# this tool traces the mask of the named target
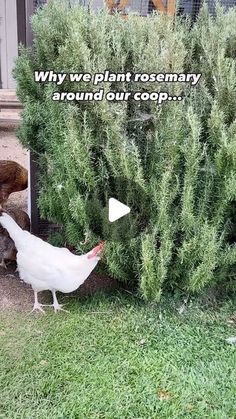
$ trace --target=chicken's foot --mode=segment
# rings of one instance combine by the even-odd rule
[[[54,291],[52,291],[53,299],[53,303],[52,305],[54,309],[54,312],[57,313],[59,311],[63,311],[68,313],[69,311],[66,310],[62,308],[64,306],[60,304],[59,304],[56,296],[56,292]]]
[[[35,300],[33,308],[31,312],[38,310],[44,314],[45,314],[45,312],[42,307],[43,305],[38,302],[38,298],[37,294],[38,294],[35,290],[34,292],[34,296]]]

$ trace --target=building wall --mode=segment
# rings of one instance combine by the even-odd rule
[[[14,61],[18,54],[18,48],[17,25],[17,15],[16,0],[0,0],[0,74],[1,72],[0,81],[0,88],[4,88],[8,89],[15,88],[15,82],[12,76],[12,70],[14,66]]]

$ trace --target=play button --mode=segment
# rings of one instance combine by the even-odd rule
[[[113,222],[130,213],[130,207],[122,203],[116,199],[114,198],[110,198],[109,201],[108,214],[108,218],[110,222]]]
[[[87,195],[85,211],[89,229],[100,240],[104,240],[108,242],[127,243],[147,230],[152,209],[148,192],[146,189],[130,179],[121,177],[109,178],[105,189],[103,184],[99,190],[99,183],[97,188]]]

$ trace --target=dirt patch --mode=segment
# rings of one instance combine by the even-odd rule
[[[33,294],[30,287],[21,281],[18,275],[14,272],[16,268],[16,264],[11,264],[7,270],[0,267],[0,311],[3,311],[11,309],[17,309],[21,310],[28,309],[32,306],[33,298]]]
[[[102,292],[109,293],[117,289],[121,288],[121,284],[115,279],[100,273],[93,273],[81,286],[76,292],[80,297],[86,297],[96,294],[94,293]]]

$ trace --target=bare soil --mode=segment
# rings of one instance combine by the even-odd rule
[[[6,270],[0,266],[0,312],[8,310],[29,311],[32,309],[33,301],[33,292],[31,287],[20,280],[18,273],[15,272],[16,268],[16,263],[9,263]],[[0,130],[0,160],[12,160],[16,161],[27,168],[28,162],[27,150],[23,149],[13,131],[5,130]],[[105,292],[109,292],[119,287],[118,282],[114,279],[95,273],[89,277],[76,293],[80,297],[86,297],[100,291]],[[19,208],[27,212],[27,196],[28,190],[20,192],[17,192],[10,195],[7,205],[7,208]],[[43,292],[39,294],[39,302],[46,304],[51,303],[51,297],[50,292]],[[67,294],[68,299],[71,296]]]

